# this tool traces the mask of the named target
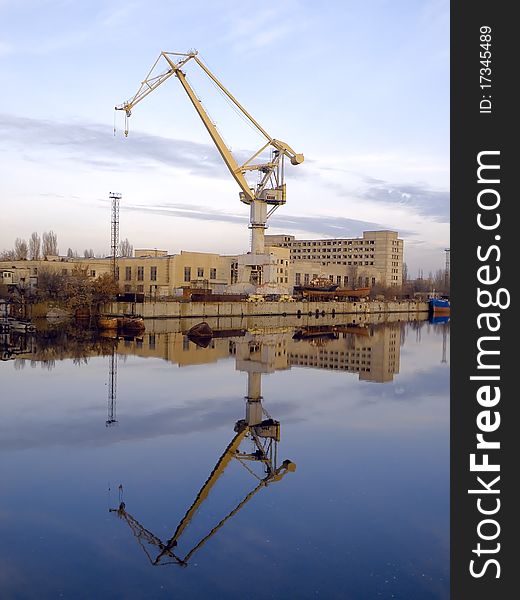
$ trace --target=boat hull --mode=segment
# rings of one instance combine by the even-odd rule
[[[431,313],[435,315],[450,315],[450,304],[449,300],[434,298],[429,299],[429,308]]]

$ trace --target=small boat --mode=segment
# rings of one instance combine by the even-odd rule
[[[338,339],[339,336],[334,327],[320,326],[314,327],[310,326],[310,327],[301,328],[294,333],[292,339],[299,340],[312,339],[316,338],[327,339]]]
[[[368,297],[370,293],[370,287],[351,289],[343,288],[337,288],[332,291],[326,291],[307,288],[302,291],[303,298],[306,298],[312,300],[344,300],[342,301],[361,299]]]
[[[28,321],[24,321],[15,319],[7,319],[7,325],[6,332],[9,331],[27,333],[33,333],[36,331],[36,327]]]
[[[192,327],[187,331],[187,335],[190,335],[200,337],[213,337],[213,331],[207,322],[204,321],[197,324]]]
[[[448,315],[436,315],[430,314],[429,317],[429,323],[436,324],[445,324],[449,322],[450,320],[450,316]]]
[[[103,330],[117,330],[118,326],[118,319],[115,317],[99,317],[98,322],[98,327]]]
[[[431,314],[438,315],[450,315],[450,301],[445,298],[429,298],[429,310]]]
[[[329,278],[319,277],[315,277],[307,284],[294,286],[294,290],[297,292],[311,291],[312,292],[331,292],[335,290],[339,287],[339,284],[334,284]]]
[[[145,328],[144,322],[143,318],[137,315],[125,315],[122,317],[118,317],[117,320],[118,329],[128,332],[142,332]]]
[[[207,347],[211,341],[213,337],[213,331],[207,322],[203,321],[195,325],[188,330],[186,334],[189,340],[201,347]]]

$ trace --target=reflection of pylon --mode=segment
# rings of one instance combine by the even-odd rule
[[[117,279],[117,259],[119,244],[119,203],[122,196],[120,193],[111,192],[109,195],[112,201],[111,220],[111,265],[112,275],[116,281]]]
[[[442,354],[442,358],[441,363],[447,363],[447,325],[445,322],[443,325],[443,335]]]
[[[114,346],[110,357],[109,368],[108,400],[108,415],[106,425],[108,427],[112,426],[117,423],[116,414],[116,403],[117,381],[117,354]]]

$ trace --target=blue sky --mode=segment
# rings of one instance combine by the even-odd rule
[[[55,230],[62,253],[70,246],[82,253],[85,248],[108,254],[110,242],[109,191],[121,191],[121,236],[139,247],[242,253],[249,246],[248,209],[238,201],[238,190],[177,80],[171,78],[136,107],[130,120],[130,136],[124,139],[122,113],[116,115],[117,132],[114,137],[114,106],[131,97],[162,49],[183,52],[195,47],[209,67],[273,137],[283,140],[307,158],[302,165],[286,168],[288,202],[270,218],[268,233],[292,233],[301,238],[359,236],[364,229],[389,228],[398,230],[405,241],[405,259],[412,275],[444,268],[444,248],[449,245],[449,2],[445,0],[371,0],[315,2],[303,0],[253,2],[228,0],[179,2],[142,1],[0,0],[0,73],[4,84],[0,106],[0,250],[11,248],[16,237],[29,237],[32,231]],[[227,142],[238,155],[259,148],[259,139],[191,65],[186,72]]]

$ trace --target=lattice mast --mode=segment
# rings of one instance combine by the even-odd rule
[[[117,262],[119,250],[119,206],[122,195],[119,193],[110,192],[109,196],[112,202],[111,207],[111,272],[115,282],[117,279],[117,268],[118,264]]]
[[[109,371],[108,394],[108,413],[106,423],[107,428],[117,424],[116,411],[117,383],[117,359],[116,348],[115,345],[109,358]]]
[[[450,248],[445,248],[446,261],[445,262],[445,275],[444,273],[445,280],[445,284],[446,290],[448,290],[450,282]]]

